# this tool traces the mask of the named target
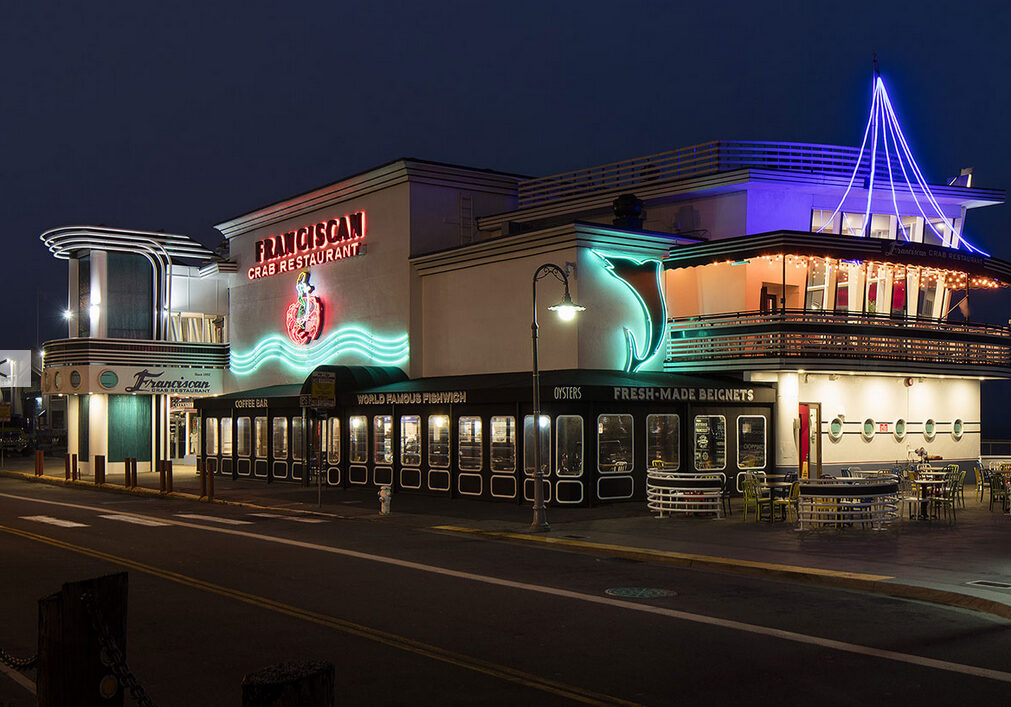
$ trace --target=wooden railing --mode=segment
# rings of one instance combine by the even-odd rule
[[[670,318],[666,368],[675,370],[689,363],[712,362],[733,362],[746,368],[748,362],[772,358],[887,362],[893,364],[915,364],[919,367],[946,367],[957,375],[959,366],[978,368],[1011,369],[1011,330],[1007,327],[916,318],[899,318],[882,315],[788,310],[774,313],[748,312]]]
[[[651,155],[524,181],[518,186],[519,208],[526,208],[554,201],[570,199],[593,193],[630,188],[638,185],[703,175],[744,168],[752,168],[829,175],[849,178],[852,174],[860,151],[856,148],[816,144],[743,141],[716,141]],[[870,159],[865,155],[857,175],[859,181],[870,174]],[[877,156],[877,173],[887,174],[888,164],[884,154]],[[892,168],[897,175],[900,167],[893,157]]]

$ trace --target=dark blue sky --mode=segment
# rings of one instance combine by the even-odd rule
[[[940,181],[971,164],[979,186],[1011,187],[1011,138],[1008,134],[1011,3],[930,1],[913,3],[800,1],[679,3],[665,2],[273,2],[5,2],[0,13],[0,157],[0,202],[8,282],[0,310],[5,349],[33,345],[38,300],[42,339],[63,336],[57,315],[65,299],[66,267],[43,250],[37,235],[53,226],[86,223],[186,233],[210,246],[220,240],[213,223],[404,155],[538,176],[721,138],[859,144],[870,103],[872,51],[877,51],[886,83],[915,153],[930,181]],[[1009,206],[972,213],[966,226],[969,237],[998,256],[1011,259]]]

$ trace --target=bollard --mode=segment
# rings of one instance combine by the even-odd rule
[[[43,476],[44,466],[44,451],[38,449],[35,453],[35,475],[39,477]]]
[[[173,492],[173,477],[172,460],[165,460],[166,472],[166,478],[167,484],[166,486],[168,494]]]
[[[272,666],[245,675],[242,681],[242,707],[333,707],[335,703],[335,669],[333,664],[325,661],[308,661],[306,662],[290,662]]]
[[[106,459],[104,455],[95,455],[94,460],[94,475],[93,480],[95,485],[104,485],[105,481],[105,463]]]
[[[134,488],[138,487],[137,468],[137,458],[131,458],[131,487]]]
[[[80,473],[78,465],[78,458],[77,454],[71,454],[71,479],[75,481],[80,480]]]
[[[65,480],[68,481],[71,479],[71,456],[69,453],[65,455]]]
[[[164,460],[156,460],[156,466],[159,474],[160,486],[160,492],[165,493],[167,488],[166,483],[166,473],[165,471]]]
[[[214,497],[214,486],[215,482],[214,478],[216,469],[216,460],[214,463],[209,465],[210,467],[208,471],[208,500],[212,501]],[[208,465],[205,465],[205,469],[208,466]]]
[[[126,457],[124,460],[124,488],[130,488],[131,477],[130,470],[130,458]]]
[[[204,499],[207,495],[207,473],[205,469],[199,468],[198,470],[200,478],[200,497]],[[198,468],[199,466],[199,459],[198,461]]]
[[[390,514],[391,498],[391,485],[383,485],[378,493],[378,497],[380,502],[380,515],[386,515]]]

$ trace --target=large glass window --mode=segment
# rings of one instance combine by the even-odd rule
[[[891,292],[891,314],[898,316],[904,316],[907,309],[907,277],[905,268],[895,268],[894,273]]]
[[[272,419],[273,441],[273,455],[275,459],[280,459],[287,458],[288,454],[288,422],[287,418],[281,417],[276,417]]]
[[[675,471],[680,468],[680,423],[678,414],[652,414],[647,416],[647,462],[651,468]]]
[[[336,417],[328,418],[328,459],[331,464],[337,464],[340,460],[340,419]]]
[[[556,417],[556,468],[559,476],[582,476],[584,451],[583,436],[583,420],[581,416],[575,415],[565,415]]]
[[[368,435],[367,418],[364,416],[353,416],[349,418],[349,463],[366,463],[368,456]]]
[[[237,455],[241,457],[249,457],[251,448],[251,419],[248,417],[240,417],[236,419],[236,447]]]
[[[598,417],[598,470],[602,473],[619,473],[631,470],[633,463],[633,419],[631,415],[625,414],[603,414]]]
[[[392,464],[394,459],[393,440],[393,423],[392,416],[388,415],[376,415],[374,418],[374,460],[376,464]]]
[[[297,460],[302,460],[304,443],[303,438],[303,421],[302,417],[293,417],[291,420],[291,437],[292,459]]]
[[[516,468],[516,441],[515,418],[511,416],[493,416],[490,421],[491,425],[490,456],[490,464],[492,472],[514,472]]]
[[[931,277],[930,271],[923,269],[920,272],[917,308],[917,316],[932,318],[940,318],[941,313],[937,304],[941,298],[938,297],[938,292],[941,287],[936,277]]]
[[[808,264],[807,292],[805,302],[805,310],[823,310],[827,308],[828,302],[828,274],[826,262],[822,259],[812,259]]]
[[[450,460],[450,421],[447,415],[433,415],[428,418],[428,433],[429,441],[428,458],[429,466],[435,468],[448,468]]]
[[[851,236],[864,236],[864,213],[854,213],[844,212],[842,215],[842,235]]]
[[[720,470],[726,468],[726,421],[723,415],[697,415],[694,419],[694,457],[695,469],[699,471]]]
[[[218,452],[218,418],[206,418],[205,423],[205,454],[209,456],[216,456]]]
[[[537,436],[540,447],[540,460],[542,473],[549,474],[551,466],[550,452],[551,426],[550,416],[541,414],[539,422],[539,430]],[[524,470],[527,475],[532,475],[535,469],[534,456],[534,423],[532,414],[524,417]]]
[[[257,458],[266,459],[268,451],[267,418],[264,416],[254,418],[254,442],[255,454]]]
[[[873,238],[895,240],[897,221],[896,217],[893,215],[874,214],[871,216],[870,235]]]
[[[923,242],[923,230],[924,222],[922,216],[902,216],[900,220],[902,228],[900,239],[907,240],[914,242]]]
[[[811,232],[832,233],[838,234],[840,226],[840,215],[832,210],[826,210],[814,209],[812,212]]]
[[[400,417],[401,425],[401,464],[405,466],[416,467],[421,465],[421,443],[420,416],[414,415]]]
[[[221,454],[224,456],[231,456],[233,452],[232,437],[232,418],[221,418],[220,431],[220,438]]]
[[[765,416],[746,415],[737,417],[738,436],[737,441],[738,447],[737,451],[738,465],[740,469],[764,469],[766,465],[767,446],[766,441],[766,420]]]
[[[458,419],[458,463],[461,471],[480,471],[482,467],[482,422],[480,417],[465,416]]]
[[[885,267],[874,264],[867,265],[866,306],[866,313],[881,313],[885,314],[889,311],[886,297],[887,285],[887,272]]]

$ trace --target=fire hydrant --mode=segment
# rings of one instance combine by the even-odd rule
[[[378,497],[380,502],[380,515],[386,515],[390,514],[391,496],[391,485],[382,485],[378,493]]]

